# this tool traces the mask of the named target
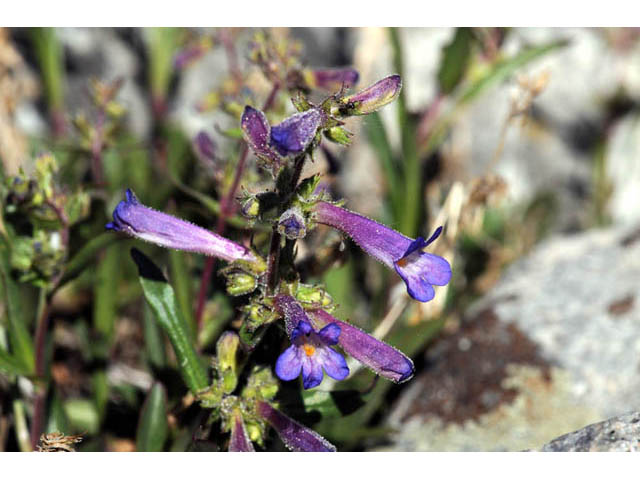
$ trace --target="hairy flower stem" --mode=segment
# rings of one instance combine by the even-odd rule
[[[220,205],[220,214],[217,221],[215,232],[220,235],[224,235],[226,228],[226,219],[234,213],[234,206],[233,201],[240,183],[245,168],[249,150],[247,144],[243,142],[239,159],[234,178],[231,186],[226,195],[222,199]],[[203,316],[206,299],[207,289],[211,279],[215,265],[216,259],[213,257],[208,257],[202,275],[198,293],[195,316],[198,333],[202,328]],[[263,107],[264,112],[272,107],[280,88],[279,84],[274,84],[268,97]]]
[[[277,230],[277,226],[273,226],[269,253],[267,261],[267,271],[266,282],[268,294],[274,294],[279,281],[280,265],[281,236]],[[289,185],[288,191],[282,192],[278,192],[282,198],[287,199],[281,207],[280,214],[289,208],[290,199],[291,199],[300,179],[306,158],[306,152],[295,158],[291,181]]]

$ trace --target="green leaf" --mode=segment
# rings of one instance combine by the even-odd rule
[[[474,38],[470,28],[457,28],[454,37],[451,42],[444,47],[443,52],[442,59],[437,76],[441,92],[445,94],[450,94],[461,81],[469,63],[471,56],[471,45]]]
[[[152,387],[146,399],[142,409],[139,421],[136,438],[136,443],[137,451],[142,452],[157,452],[162,451],[169,432],[167,417],[167,408],[166,393],[164,387],[159,383],[155,383]]]
[[[195,320],[192,301],[193,297],[192,292],[191,277],[187,263],[187,255],[183,252],[173,250],[169,250],[170,270],[170,276],[175,291],[176,299],[184,319],[189,327],[190,338],[194,339],[197,328]]]
[[[8,332],[11,349],[13,356],[7,356],[3,362],[8,368],[11,364],[16,368],[15,361],[21,366],[20,370],[22,374],[33,373],[35,370],[35,362],[33,342],[27,326],[22,304],[21,293],[19,287],[10,274],[8,255],[8,249],[3,246],[0,250],[0,277],[3,290],[2,295],[2,303],[4,303],[6,314]]]
[[[190,390],[195,393],[207,387],[208,383],[207,375],[190,340],[187,324],[181,314],[176,302],[175,293],[158,267],[140,251],[135,248],[131,250],[131,255],[139,270],[140,280],[144,295],[149,305],[155,314],[155,318],[169,338],[174,350],[182,377]]]
[[[0,349],[0,370],[9,374],[20,375],[26,375],[30,373],[22,363],[1,348]]]
[[[145,344],[146,351],[150,364],[157,369],[161,369],[165,367],[166,363],[166,357],[164,339],[157,323],[153,317],[153,313],[148,303],[144,303],[143,320]]]
[[[181,31],[177,28],[172,27],[166,28],[153,28],[145,29],[149,58],[149,70],[151,90],[154,97],[165,99],[173,71],[173,57],[178,45],[178,36]]]

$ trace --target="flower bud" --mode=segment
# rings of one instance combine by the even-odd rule
[[[397,97],[400,92],[402,85],[401,77],[398,75],[391,75],[379,81],[367,88],[353,95],[346,97],[341,100],[345,107],[340,112],[346,115],[366,115],[374,112],[393,101]]]
[[[237,385],[237,353],[240,340],[238,334],[228,331],[222,334],[219,339],[216,346],[217,354],[217,366],[218,372],[222,379],[222,385],[224,393],[230,394],[234,391]]]
[[[281,216],[278,222],[278,233],[285,236],[289,239],[293,240],[303,238],[306,234],[306,227],[304,217],[300,211],[296,208],[291,208],[284,212]]]
[[[227,282],[226,291],[233,296],[237,296],[247,294],[253,292],[257,287],[257,279],[252,275],[238,271],[236,271],[226,274]]]
[[[260,203],[255,196],[249,196],[242,205],[241,210],[242,215],[250,219],[255,218],[259,215],[260,211]]]
[[[325,308],[329,306],[333,303],[333,299],[331,297],[322,287],[299,283],[295,295],[295,297],[299,302],[317,307]]]

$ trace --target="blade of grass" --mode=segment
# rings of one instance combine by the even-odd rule
[[[474,81],[455,96],[453,106],[437,120],[430,135],[425,143],[420,146],[419,150],[420,156],[424,158],[434,152],[445,139],[448,129],[461,109],[491,87],[505,80],[515,73],[518,69],[547,54],[568,45],[568,40],[559,40],[539,46],[529,47],[508,58],[500,60],[482,76]]]
[[[404,201],[401,208],[402,214],[399,219],[399,230],[407,236],[415,237],[419,227],[418,223],[420,219],[424,202],[425,201],[421,193],[422,177],[416,142],[416,123],[407,110],[406,89],[403,88],[398,98],[397,105],[398,122],[401,132],[403,163],[404,197]],[[393,50],[394,66],[397,74],[405,79],[403,52],[398,29],[391,27],[389,31]]]

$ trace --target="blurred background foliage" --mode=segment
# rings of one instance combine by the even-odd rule
[[[211,276],[200,315],[196,301],[207,259],[181,252],[168,251],[103,232],[125,188],[132,188],[145,204],[214,229],[243,151],[238,121],[245,104],[261,106],[275,93],[268,116],[274,123],[293,112],[288,78],[277,77],[295,61],[310,67],[354,66],[361,74],[360,87],[394,72],[402,75],[404,86],[397,103],[365,119],[349,119],[347,127],[355,134],[348,149],[325,142],[304,176],[319,172],[336,197],[348,198],[347,206],[414,237],[447,226],[434,251],[452,262],[454,276],[449,286],[438,289],[436,299],[426,304],[410,301],[393,275],[326,228],[300,243],[297,261],[307,283],[323,283],[339,306],[337,316],[349,320],[413,357],[420,372],[432,341],[446,330],[454,331],[467,308],[497,282],[503,269],[552,232],[578,232],[634,214],[616,199],[608,153],[613,126],[622,119],[637,119],[640,90],[638,50],[640,33],[631,29],[563,30],[488,28],[402,29],[35,29],[0,30],[0,157],[2,161],[0,376],[0,450],[30,450],[36,446],[39,431],[82,435],[81,450],[225,450],[224,441],[213,434],[205,411],[196,407],[187,387],[206,386],[206,368],[222,330],[240,328],[242,297],[226,297],[221,277]],[[336,388],[329,382],[300,396],[287,384],[281,388],[281,408],[313,428],[344,450],[384,446],[390,432],[383,419],[406,385],[394,385],[350,364],[355,374]],[[133,245],[155,261],[167,275],[175,305],[146,305],[144,298],[155,286],[142,283],[129,253]],[[184,376],[171,329],[180,328],[202,370]],[[250,154],[240,188],[258,188],[267,179]],[[235,213],[227,217],[227,236],[247,240],[253,227]],[[277,335],[267,341],[252,354],[271,365],[283,347]],[[275,52],[266,64],[255,46],[267,37]],[[268,232],[255,230],[252,239],[257,248],[267,248]],[[194,139],[203,130],[214,140],[207,151]],[[267,448],[284,448],[274,435]],[[615,71],[602,73],[601,57]]]

